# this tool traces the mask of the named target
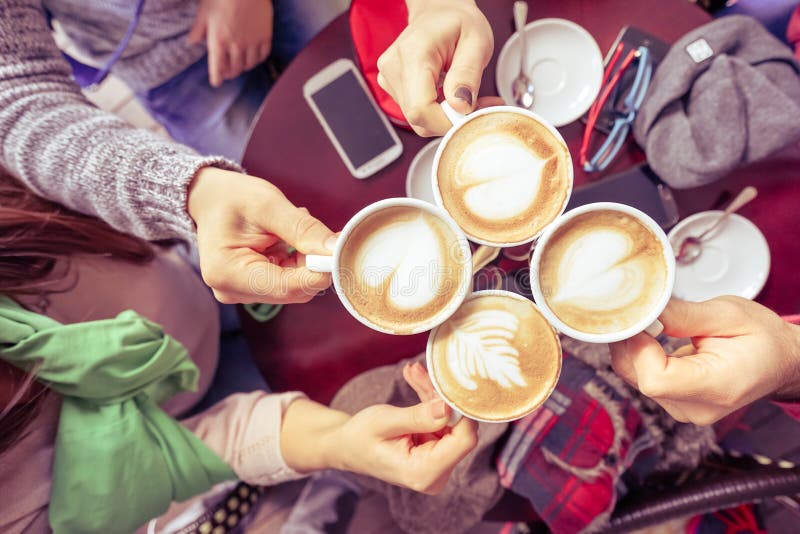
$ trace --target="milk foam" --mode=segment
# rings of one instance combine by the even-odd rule
[[[457,186],[466,188],[464,195],[464,203],[471,212],[480,217],[491,220],[511,218],[521,214],[528,210],[539,192],[542,172],[547,160],[539,158],[533,151],[516,136],[500,133],[482,136],[466,146],[456,180]]]
[[[642,296],[646,289],[648,269],[644,263],[631,254],[635,247],[632,237],[624,232],[605,228],[590,232],[578,238],[569,245],[561,259],[558,269],[558,286],[554,288],[554,294],[549,300],[554,303],[568,303],[590,311],[607,311],[628,306]]]
[[[453,331],[446,341],[446,363],[452,375],[461,387],[473,391],[479,387],[474,378],[478,377],[493,381],[501,387],[508,389],[518,386],[525,386],[526,382],[520,369],[519,352],[512,344],[519,327],[519,319],[512,313],[502,310],[481,310],[471,315],[452,320],[449,324]]]
[[[376,288],[389,282],[386,298],[394,307],[403,310],[414,310],[430,304],[439,294],[443,280],[439,271],[442,267],[445,253],[440,244],[435,231],[421,214],[413,219],[396,221],[377,229],[363,244],[356,259],[357,274],[370,287]]]

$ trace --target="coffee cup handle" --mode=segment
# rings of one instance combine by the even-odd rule
[[[313,272],[324,273],[331,273],[334,267],[333,256],[313,255],[306,255],[305,260],[307,269]]]
[[[451,412],[447,425],[449,427],[454,427],[464,416],[460,412],[456,410],[450,406]]]
[[[450,104],[446,100],[439,103],[442,109],[450,122],[455,126],[459,124],[465,120],[466,116],[454,110]]]
[[[663,332],[664,328],[663,324],[657,319],[644,330],[645,333],[655,338]]]

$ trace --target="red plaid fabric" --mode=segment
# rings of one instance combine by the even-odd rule
[[[627,471],[640,480],[652,469],[655,458],[642,453],[652,449],[654,441],[642,424],[642,419],[629,400],[620,396],[598,376],[592,367],[575,358],[565,354],[561,378],[555,391],[542,408],[525,418],[513,424],[509,439],[498,457],[497,466],[503,486],[529,499],[542,520],[557,534],[580,532],[611,512],[624,485],[620,476]],[[630,469],[637,458],[636,467]]]

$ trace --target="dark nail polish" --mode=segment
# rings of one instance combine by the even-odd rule
[[[468,87],[464,86],[459,86],[455,91],[455,97],[465,101],[468,105],[472,106],[473,102],[473,98],[472,93]]]

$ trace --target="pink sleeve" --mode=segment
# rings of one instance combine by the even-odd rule
[[[263,392],[231,395],[204,412],[180,422],[201,439],[229,465],[241,480],[255,485],[272,485],[306,476],[288,467],[283,458],[280,447],[280,431],[283,414],[291,402],[304,395],[298,392],[278,394],[270,394]]]

